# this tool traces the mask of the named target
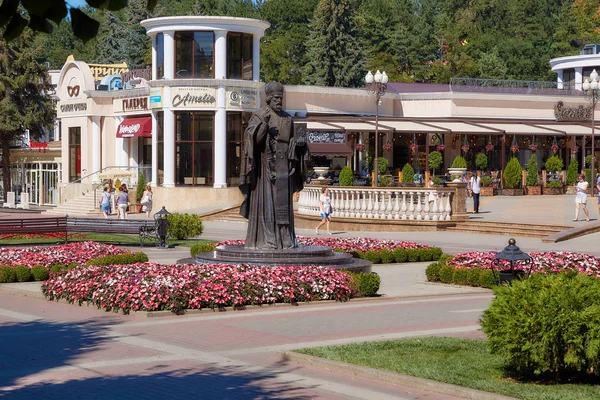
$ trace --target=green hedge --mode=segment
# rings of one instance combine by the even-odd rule
[[[168,233],[173,237],[179,240],[182,240],[196,237],[201,235],[203,231],[203,227],[202,222],[199,216],[194,214],[173,213],[167,216],[169,222]]]
[[[440,257],[438,261],[430,264],[426,269],[425,273],[428,281],[433,282],[451,283],[455,284],[491,288],[495,286],[496,280],[494,272],[490,269],[474,268],[473,269],[459,268],[446,264],[454,257],[450,255],[445,254]]]
[[[350,284],[353,290],[357,291],[359,297],[371,297],[376,296],[378,291],[380,287],[381,280],[378,274],[373,272],[369,273],[346,271],[351,277],[351,282]]]
[[[211,252],[215,250],[216,246],[212,244],[196,244],[191,247],[190,248],[190,253],[191,257],[196,257],[196,255],[200,253]]]
[[[17,278],[16,273],[13,267],[11,266],[0,266],[0,283],[7,283],[16,282]]]
[[[16,275],[16,280],[19,282],[27,282],[31,280],[32,280],[33,276],[31,270],[28,266],[20,265],[18,265],[13,267],[14,270]]]
[[[100,266],[119,265],[139,263],[148,262],[148,257],[145,253],[141,252],[135,253],[130,253],[114,255],[110,255],[91,259],[84,265],[88,266]]]
[[[34,266],[31,268],[31,272],[33,276],[35,281],[44,281],[48,279],[49,277],[49,273],[48,269],[44,266],[38,265],[39,266]]]
[[[371,250],[366,251],[354,250],[351,253],[354,258],[366,259],[374,264],[398,263],[426,261],[438,260],[443,254],[441,249],[437,247],[427,247],[423,248],[398,248],[393,250],[383,249],[379,251]],[[211,251],[215,248],[212,248],[206,251]]]
[[[600,376],[600,296],[600,279],[582,274],[570,273],[568,274],[536,274],[527,279],[513,281],[511,285],[504,285],[494,288],[495,300],[483,314],[481,324],[487,336],[491,352],[502,355],[508,362],[508,370],[512,372],[519,378],[552,378],[557,381],[588,380],[590,375]]]

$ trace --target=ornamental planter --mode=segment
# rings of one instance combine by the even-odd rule
[[[509,188],[503,188],[502,193],[503,195],[508,196],[519,196],[523,195],[523,189],[521,188],[515,188],[517,189]]]
[[[466,171],[468,169],[464,168],[448,168],[447,170],[451,176],[453,182],[460,182],[460,180],[462,176]]]
[[[494,194],[494,188],[490,186],[488,187],[481,187],[480,190],[480,196],[493,196]]]
[[[564,191],[562,187],[556,188],[543,187],[543,195],[559,195],[563,194],[563,190]]]
[[[526,186],[525,190],[527,195],[542,195],[541,186],[535,186]]]

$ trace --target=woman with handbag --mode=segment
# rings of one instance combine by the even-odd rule
[[[120,192],[117,196],[117,207],[119,211],[119,219],[127,219],[127,212],[129,205],[128,194],[128,190],[126,184],[122,184],[120,188]]]
[[[152,189],[150,185],[147,185],[142,197],[140,203],[142,206],[142,211],[147,213],[146,214],[147,221],[150,217],[150,213],[152,209],[152,196],[153,194]]]

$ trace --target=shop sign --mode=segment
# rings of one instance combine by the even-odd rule
[[[38,149],[39,152],[40,150],[41,152],[42,148],[45,153],[48,146],[48,143],[46,142],[38,142],[31,140],[29,142],[29,147],[32,149]]]
[[[150,88],[149,106],[151,108],[149,109],[160,108],[162,107],[162,88]]]
[[[216,88],[187,87],[171,87],[171,99],[172,107],[177,108],[189,108],[208,107],[216,105]]]
[[[126,112],[129,111],[148,110],[148,97],[140,97],[138,98],[122,99],[121,101],[122,111]]]
[[[335,131],[309,131],[307,135],[308,142],[317,143],[315,142],[324,143],[346,143],[345,132]]]
[[[121,78],[123,84],[130,82],[134,84],[141,82],[140,78],[150,82],[151,78],[151,69],[149,67],[142,69],[132,69],[121,73]]]
[[[58,116],[67,114],[82,113],[89,111],[90,105],[89,100],[83,100],[85,101],[73,102],[74,101],[66,102],[59,102],[58,107]]]
[[[125,62],[120,64],[87,64],[89,66],[95,81],[99,81],[104,77],[110,75],[120,75],[130,70]]]
[[[253,88],[227,87],[227,108],[252,109],[256,109],[258,101],[258,90]]]

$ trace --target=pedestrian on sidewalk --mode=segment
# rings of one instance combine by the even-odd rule
[[[578,177],[578,182],[575,187],[576,191],[576,199],[575,197],[576,208],[575,219],[572,221],[578,221],[579,211],[580,207],[582,207],[586,216],[586,221],[589,222],[589,213],[586,206],[587,200],[587,193],[588,183],[585,179],[585,175],[581,174]]]
[[[481,179],[478,175],[476,171],[473,171],[472,174],[470,181],[470,185],[471,197],[473,197],[474,207],[474,213],[479,213],[479,201],[480,193]]]
[[[109,190],[109,186],[105,186],[102,194],[101,205],[101,209],[104,216],[106,219],[111,213],[111,194]]]
[[[120,192],[117,196],[117,206],[119,210],[119,219],[127,219],[127,212],[129,205],[128,194],[128,190],[126,184],[122,184],[120,188]]]
[[[146,220],[150,220],[150,215],[152,208],[152,198],[153,194],[152,189],[150,185],[147,185],[144,192],[142,197],[140,203],[142,206],[142,211],[146,213]]]
[[[326,224],[327,234],[331,235],[330,227],[331,217],[330,217],[332,209],[331,208],[331,200],[329,196],[328,188],[325,185],[322,189],[322,193],[320,196],[320,213],[322,220],[319,224],[315,229],[315,232],[318,236],[319,232],[319,228]]]
[[[598,213],[600,216],[600,166],[598,169],[598,172],[596,186],[598,193],[598,206],[597,204],[598,209]]]

